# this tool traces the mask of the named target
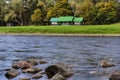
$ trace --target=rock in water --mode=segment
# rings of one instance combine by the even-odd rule
[[[23,69],[22,72],[25,73],[35,73],[35,72],[34,68],[30,67],[32,68]]]
[[[34,67],[35,73],[42,72],[40,71],[44,70],[38,67]]]
[[[39,71],[39,73],[37,73],[31,77],[34,79],[37,79],[42,77],[42,75]]]
[[[114,64],[106,60],[101,60],[103,61],[100,61],[99,65],[104,68],[115,66]]]
[[[47,62],[43,60],[42,60],[37,61],[41,64],[46,64]]]
[[[26,69],[24,68],[29,68],[33,66],[32,64],[27,62],[28,61],[19,61],[17,62],[12,64],[12,68],[16,68],[15,69],[19,68]]]
[[[9,78],[13,78],[20,74],[17,70],[11,69],[13,70],[9,70],[5,75],[7,79],[8,78],[9,80]]]
[[[35,59],[31,59],[27,60],[27,62],[33,64],[34,65],[38,65],[38,61]]]
[[[37,73],[43,70],[40,68],[34,67],[30,67],[32,68],[22,69],[23,74],[24,73]]]
[[[67,80],[60,74],[58,73],[54,75],[50,80]]]
[[[19,80],[30,80],[30,78],[26,77],[22,78],[19,78]]]
[[[49,79],[51,78],[58,73],[62,75],[62,76],[66,78],[71,77],[74,73],[73,69],[67,65],[66,65],[63,63],[57,63],[57,64],[49,66],[45,69],[45,71]]]
[[[120,71],[117,71],[113,72],[109,79],[110,80],[120,80]]]

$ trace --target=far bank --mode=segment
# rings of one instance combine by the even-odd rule
[[[71,36],[120,36],[120,24],[113,24],[111,25],[93,25],[77,26],[64,26],[66,25],[62,26],[11,26],[3,27],[5,26],[0,27],[0,32],[1,36],[3,34],[11,34],[15,35],[14,34],[18,35],[22,34],[20,35],[56,35],[60,36],[58,35],[64,36],[62,35]]]

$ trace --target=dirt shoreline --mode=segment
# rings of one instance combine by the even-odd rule
[[[119,38],[120,34],[47,34],[33,33],[0,33],[0,35],[19,35],[17,36],[22,35],[34,35],[47,36],[107,36],[105,37],[109,36],[113,36],[117,37],[118,36]]]

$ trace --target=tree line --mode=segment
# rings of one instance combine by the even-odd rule
[[[86,24],[109,24],[113,23],[118,22],[120,21],[120,1],[118,0],[6,0],[0,0],[0,25],[6,25],[6,23],[13,23],[13,25],[22,25],[20,26],[27,25],[49,25],[50,23],[50,18],[54,17],[65,16],[71,16],[80,17],[84,17]]]

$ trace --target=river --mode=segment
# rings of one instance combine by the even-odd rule
[[[75,74],[70,78],[67,80],[108,80],[109,77],[111,72],[112,72],[115,70],[120,70],[120,37],[80,37],[54,36],[48,36],[30,35],[18,35],[20,36],[14,35],[1,35],[0,38],[0,70],[7,69],[5,68],[10,68],[12,63],[15,61],[20,60],[25,60],[30,58],[41,59],[45,60],[49,63],[47,65],[53,64],[59,62],[63,62],[73,67]],[[98,64],[100,61],[101,60],[108,60],[112,62],[116,65],[115,67],[107,68],[104,69],[98,66]],[[8,80],[4,77],[5,71],[0,71],[0,80]],[[42,79],[39,80],[48,80],[44,78]],[[14,79],[12,80],[16,80],[18,79]]]

